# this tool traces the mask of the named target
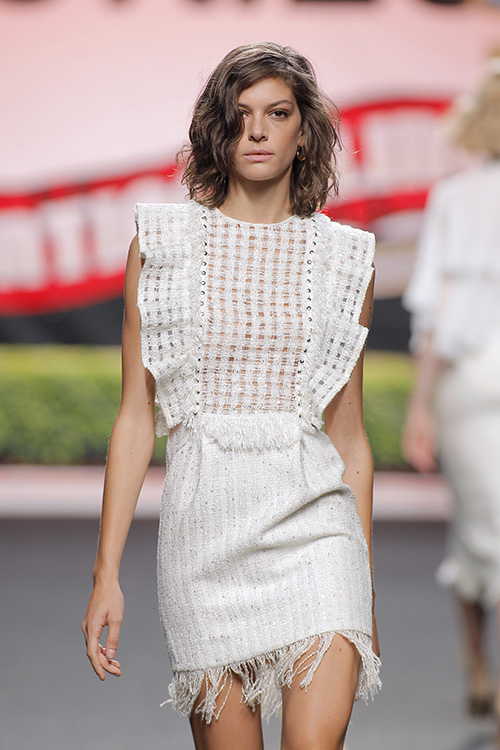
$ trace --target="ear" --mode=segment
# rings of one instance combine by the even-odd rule
[[[299,136],[297,144],[298,147],[301,148],[304,146],[305,137],[304,136],[304,131],[303,127],[301,127],[299,132]]]

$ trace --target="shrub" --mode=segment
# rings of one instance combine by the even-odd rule
[[[413,378],[413,364],[410,355],[385,352],[367,352],[365,361],[364,384],[364,407],[365,425],[372,449],[376,470],[405,470],[409,468],[401,455],[400,443],[407,402],[409,397]]]
[[[112,425],[118,409],[120,396],[120,350],[114,347],[2,345],[0,349],[0,460],[4,462],[52,464],[75,464],[103,462]],[[412,376],[412,363],[405,355],[369,352],[366,357],[365,378],[365,407],[366,425],[377,469],[402,469],[404,465],[399,448],[399,438]],[[165,437],[156,441],[153,463],[162,464],[164,460]]]

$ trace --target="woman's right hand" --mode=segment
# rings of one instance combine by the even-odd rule
[[[138,284],[142,268],[137,235],[132,241],[127,262],[125,285],[125,311],[122,344],[122,394],[119,411],[111,433],[106,466],[98,550],[93,571],[94,586],[82,625],[87,647],[87,655],[98,677],[103,681],[108,673],[118,677],[121,673],[120,663],[115,660],[123,618],[124,604],[118,576],[120,562],[141,487],[153,453],[155,436],[154,417],[155,382],[153,375],[144,367],[141,355],[140,314],[137,305]],[[105,646],[98,642],[106,628],[108,632]]]
[[[82,629],[87,647],[87,655],[95,672],[102,681],[106,678],[106,672],[114,676],[121,676],[121,667],[119,662],[114,659],[118,647],[120,631],[124,612],[124,599],[118,582],[104,582],[96,580],[82,625]],[[104,647],[98,642],[105,627],[108,628],[106,643]]]

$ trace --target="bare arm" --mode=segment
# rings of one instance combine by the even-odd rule
[[[106,671],[117,676],[121,673],[119,663],[114,661],[123,615],[123,601],[118,578],[121,559],[138,497],[154,448],[154,378],[142,365],[140,341],[140,317],[137,305],[137,286],[142,266],[139,256],[138,240],[134,237],[130,249],[127,264],[125,286],[125,312],[122,343],[122,396],[119,411],[111,435],[105,476],[99,545],[93,572],[94,585],[82,627],[86,639],[88,656],[96,673],[103,681]],[[109,629],[105,648],[100,647],[99,639],[105,626]]]
[[[325,432],[330,438],[339,452],[346,466],[343,479],[352,489],[356,500],[356,504],[369,552],[370,567],[373,575],[372,554],[372,516],[373,494],[373,462],[372,455],[364,427],[362,394],[363,372],[363,352],[352,373],[349,381],[330,403],[325,410],[324,415]],[[370,325],[373,302],[373,291],[374,279],[368,289],[359,322],[366,327]],[[373,628],[373,650],[379,652],[377,633],[374,619]]]

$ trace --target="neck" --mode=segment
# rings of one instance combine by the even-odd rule
[[[278,184],[272,183],[252,182],[248,184],[242,182],[230,180],[226,197],[219,209],[229,217],[252,223],[276,223],[284,220],[291,216],[292,212],[290,204],[289,189],[289,179]]]

